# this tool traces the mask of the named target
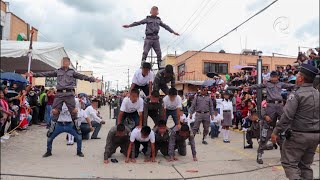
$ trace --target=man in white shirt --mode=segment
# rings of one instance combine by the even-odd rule
[[[56,124],[52,124],[53,128],[54,127],[53,131],[49,136],[47,140],[47,151],[43,156],[44,158],[52,155],[52,144],[54,139],[60,134],[64,132],[68,133],[72,135],[73,135],[77,142],[77,155],[80,157],[84,157],[84,155],[81,150],[82,146],[82,138],[81,136],[76,129],[75,124],[74,124],[69,111],[68,112],[68,108],[64,102],[62,108],[62,109],[59,115],[59,117],[56,123],[55,122],[50,122]]]
[[[169,94],[167,95],[163,98],[164,112],[166,116],[166,117],[165,121],[167,122],[169,116],[172,116],[174,123],[180,127],[180,114],[182,107],[182,102],[181,97],[177,95],[177,89],[173,88],[170,88],[169,90]]]
[[[94,128],[94,132],[92,134],[91,139],[102,139],[99,137],[97,137],[103,123],[104,125],[105,123],[106,122],[102,120],[98,115],[97,109],[98,107],[98,101],[97,99],[93,99],[91,105],[87,107],[85,111],[87,115],[91,121],[92,128],[93,126]]]
[[[142,64],[142,68],[136,71],[133,77],[131,86],[130,91],[130,93],[132,89],[139,89],[143,91],[145,95],[146,96],[150,96],[150,94],[152,90],[152,85],[154,78],[154,76],[153,72],[149,71],[151,70],[151,64],[146,62]]]
[[[88,117],[86,112],[85,111],[85,101],[84,103],[83,99],[79,99],[79,107],[77,107],[78,109],[78,117],[77,121],[78,125],[80,128],[82,136],[82,139],[84,139],[88,140],[89,138],[90,132],[94,130],[92,126],[90,118]]]
[[[137,126],[142,127],[143,117],[143,103],[144,105],[143,99],[139,97],[139,90],[137,89],[132,89],[129,97],[125,97],[122,102],[119,115],[118,118],[118,124],[122,123],[124,124],[131,129],[132,129]],[[126,121],[127,117],[133,121]]]
[[[156,162],[155,159],[155,134],[151,129],[149,126],[144,126],[141,128],[136,128],[132,130],[130,137],[130,144],[129,144],[127,156],[125,162],[128,163],[129,163],[130,159],[130,154],[131,156],[131,162],[135,163],[136,162],[135,158],[137,158],[139,154],[140,145],[143,145],[143,147],[142,151],[145,155],[145,162],[149,162],[150,160],[150,152],[148,149],[150,146],[151,143],[151,162]]]

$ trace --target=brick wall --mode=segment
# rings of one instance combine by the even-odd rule
[[[176,58],[175,72],[177,72],[178,66],[185,63],[185,72],[190,72],[194,71],[196,73],[189,73],[185,74],[184,80],[195,80],[202,81],[208,79],[204,73],[204,62],[227,63],[228,65],[228,73],[232,73],[239,72],[239,70],[235,69],[234,70],[234,66],[239,65],[245,66],[246,65],[255,65],[258,58],[258,56],[248,55],[233,54],[227,53],[205,52],[201,52],[187,60],[186,59],[196,52],[194,51],[187,51],[181,55]],[[285,66],[288,64],[292,64],[297,59],[293,58],[276,57],[268,56],[262,56],[263,66],[268,66],[269,70],[275,70],[276,66]]]
[[[7,7],[5,2],[3,1],[1,1],[1,11],[7,12],[6,11]]]
[[[10,13],[11,15],[11,26],[10,31],[11,29],[9,40],[16,40],[19,33],[24,33],[27,37],[28,33],[28,27],[27,23],[12,13]]]

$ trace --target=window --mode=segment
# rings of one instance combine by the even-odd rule
[[[209,72],[213,72],[219,74],[227,74],[228,72],[228,64],[226,63],[209,63],[205,62],[204,65],[204,74],[208,73]]]
[[[262,65],[262,69],[266,69],[269,70],[269,65]],[[254,64],[248,64],[248,66],[252,66],[256,67],[258,65]]]
[[[178,81],[182,79],[180,78],[185,75],[185,64],[182,64],[178,66]]]

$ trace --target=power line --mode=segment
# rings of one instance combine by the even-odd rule
[[[253,15],[243,22],[220,37],[203,48],[199,50],[184,60],[185,61],[196,55],[202,51],[218,41],[229,34],[234,31],[253,18],[267,9],[279,0],[275,0],[264,8],[259,11]]]
[[[198,22],[188,34],[182,39],[178,42],[177,42],[175,46],[178,47],[179,47],[180,44],[185,40],[190,37],[190,36],[194,31],[195,29],[199,27],[198,25],[204,20],[204,16],[205,18],[209,13],[210,11],[211,13],[216,11],[211,11],[219,4],[217,3],[221,1],[219,0],[217,0],[206,12]],[[173,49],[173,46],[172,47]]]
[[[178,32],[182,31],[182,30],[187,24],[191,19],[198,11],[202,6],[202,4],[207,0],[203,0],[200,4],[196,11],[194,11],[194,12],[187,20],[181,28],[179,28]],[[165,47],[169,47],[169,45],[175,41],[176,41],[176,40],[178,37],[174,38],[172,38],[167,44]],[[181,34],[181,35],[185,32],[179,34]],[[207,1],[209,2],[211,0]],[[173,42],[171,41],[174,40]]]

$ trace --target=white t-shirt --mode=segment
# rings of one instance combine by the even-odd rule
[[[72,122],[72,119],[69,111],[68,110],[68,109],[65,103],[63,103],[62,109],[59,115],[58,122]]]
[[[132,82],[133,83],[139,86],[144,86],[148,84],[149,84],[150,80],[151,81],[153,82],[154,78],[154,75],[152,71],[149,71],[148,75],[147,76],[143,76],[142,73],[142,69],[140,69],[136,71],[133,77]]]
[[[182,114],[180,117],[181,124],[182,123],[188,123],[188,120],[185,114]]]
[[[136,111],[141,112],[143,112],[143,99],[139,97],[140,98],[136,101],[138,102],[132,103],[132,102],[129,97],[125,97],[122,102],[121,106],[120,111],[128,113],[132,113]]]
[[[223,119],[223,118],[219,113],[217,116],[213,115],[213,120],[210,121],[216,123],[218,124],[221,124],[221,122]]]
[[[82,109],[78,109],[78,117],[77,121],[79,126],[82,124],[80,123],[87,123],[86,118],[87,120],[87,116],[88,117],[86,112],[84,112],[86,111]]]
[[[87,117],[89,117],[91,121],[96,121],[97,123],[101,123],[102,119],[96,115],[99,113],[91,106],[88,106],[85,110],[85,111],[87,115]]]
[[[263,79],[268,80],[270,79],[270,73],[269,72],[266,74],[262,73],[262,75]]]
[[[175,101],[170,101],[169,95],[166,95],[163,99],[164,108],[170,110],[177,110],[175,109],[180,108],[181,110],[182,106],[182,100],[180,96],[175,96],[177,97],[173,100]]]
[[[134,142],[136,140],[140,142],[148,142],[150,140],[151,143],[155,143],[155,134],[151,129],[151,131],[148,137],[146,138],[142,138],[141,135],[141,129],[137,128],[136,128],[132,130],[130,137],[130,142]]]

